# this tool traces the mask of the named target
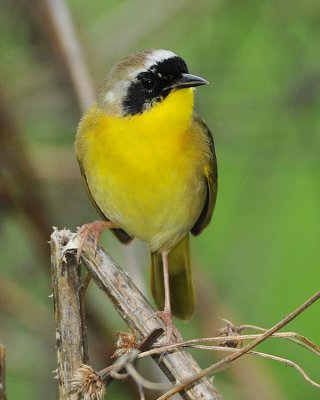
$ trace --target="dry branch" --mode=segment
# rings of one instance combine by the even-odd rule
[[[55,235],[51,241],[51,260],[52,280],[54,307],[56,326],[56,337],[59,385],[59,400],[76,400],[81,399],[79,395],[71,393],[70,382],[74,372],[80,365],[86,363],[88,360],[87,341],[84,314],[82,288],[80,273],[80,267],[76,262],[75,258],[68,254],[64,254],[62,250],[65,244],[64,237]]]
[[[320,298],[320,290],[292,312],[277,323],[257,338],[239,350],[219,361],[200,372],[198,375],[193,376],[190,380],[183,383],[177,385],[172,389],[159,398],[157,400],[164,400],[169,399],[173,395],[183,390],[186,385],[190,385],[197,381],[198,379],[221,371],[229,367],[231,363],[246,354],[261,343],[270,337],[285,326],[309,307],[314,303]]]
[[[221,336],[215,337],[193,339],[172,345],[154,348],[150,349],[139,354],[137,358],[141,358],[155,354],[160,354],[167,351],[170,351],[179,347],[185,347],[208,351],[230,352],[234,353],[241,352],[241,349],[234,347],[229,347],[222,344],[221,343]],[[301,374],[306,381],[313,386],[320,389],[320,384],[309,377],[305,370],[299,365],[291,360],[270,354],[254,351],[249,351],[243,354],[253,355],[264,358],[273,360],[283,364],[283,365],[292,367]],[[319,357],[320,355],[319,347],[303,336],[293,332],[284,332],[282,333],[275,333],[269,337],[272,338],[280,338],[289,340],[296,344],[305,348]],[[262,334],[257,335],[240,335],[223,337],[225,341],[234,342],[238,342],[244,340],[261,338]],[[208,342],[212,341],[215,342],[219,341],[220,344],[216,345],[204,345],[198,343]],[[166,393],[162,398],[167,395]]]
[[[99,247],[94,255],[93,243],[90,238],[84,246],[81,258],[98,286],[106,293],[111,300],[116,310],[129,326],[132,329],[136,332],[138,338],[142,339],[149,335],[153,330],[160,328],[166,329],[162,319],[155,315],[155,311],[150,305],[125,272]],[[174,380],[177,383],[181,383],[200,373],[201,369],[190,355],[182,349],[176,351],[165,355],[159,360],[159,356],[154,356],[158,360],[160,366],[170,380]],[[55,230],[51,237],[53,256],[54,260],[62,259],[63,254],[69,262],[75,263],[76,257],[76,253],[79,243],[77,235],[65,230],[60,231]],[[221,397],[210,381],[205,377],[189,386],[184,388],[181,394],[185,399],[194,400],[198,399],[221,400]],[[165,345],[165,336],[158,341],[159,345]],[[173,335],[171,344],[181,339]]]
[[[77,36],[72,17],[67,4],[64,0],[46,0],[45,3],[50,21],[52,25],[52,32],[54,36],[63,60],[72,83],[79,103],[80,108],[84,111],[95,101],[95,90],[82,52],[82,48]]]
[[[4,345],[0,344],[0,400],[5,400],[7,399],[6,394],[5,375],[5,367],[6,349]]]

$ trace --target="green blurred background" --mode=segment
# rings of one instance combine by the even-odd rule
[[[213,131],[219,165],[219,189],[217,205],[211,226],[199,237],[192,240],[192,254],[198,293],[197,316],[188,324],[178,324],[185,338],[213,336],[225,317],[237,324],[246,323],[269,327],[290,312],[319,289],[320,189],[319,168],[320,130],[320,2],[313,0],[253,1],[245,0],[157,0],[87,1],[83,0],[23,1],[0,1],[0,150],[0,340],[7,348],[7,389],[9,399],[57,399],[57,385],[52,372],[56,367],[55,336],[52,306],[48,241],[52,226],[74,228],[97,218],[83,188],[73,150],[74,135],[81,114],[79,95],[53,20],[53,5],[68,11],[95,89],[99,86],[108,70],[116,60],[139,49],[164,48],[174,51],[187,61],[190,71],[209,80],[210,85],[197,90],[197,109]],[[249,400],[320,399],[320,391],[311,386],[295,371],[273,362],[249,356],[240,360],[229,370],[216,375],[215,382],[225,399]],[[115,331],[126,327],[92,283],[87,298],[90,357],[94,368],[101,368],[110,362]],[[102,241],[113,256],[132,274],[149,298],[147,256],[141,244],[125,250],[106,232]],[[314,355],[292,344],[271,340],[259,349],[297,361],[315,379],[319,379],[319,362]],[[316,304],[288,326],[286,330],[297,331],[320,344],[319,304]],[[108,392],[112,399],[137,399],[137,391],[130,385],[114,383]],[[222,355],[192,352],[203,368]],[[57,17],[65,27],[70,24]]]

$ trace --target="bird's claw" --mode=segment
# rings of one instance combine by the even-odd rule
[[[172,341],[173,335],[179,340],[182,340],[180,333],[173,323],[172,318],[172,312],[169,310],[163,310],[161,311],[157,311],[156,314],[158,316],[162,319],[166,326],[165,334],[166,338],[166,343],[168,344]]]
[[[78,234],[80,237],[80,242],[77,251],[77,262],[79,263],[85,243],[89,235],[93,235],[93,241],[94,255],[96,256],[97,249],[99,240],[101,234],[104,229],[111,229],[117,227],[110,221],[95,221],[90,223],[82,225],[80,229],[79,230]]]

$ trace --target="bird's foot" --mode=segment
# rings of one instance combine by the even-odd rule
[[[86,241],[89,235],[92,235],[94,240],[94,251],[96,255],[96,253],[98,242],[101,234],[104,229],[111,229],[116,228],[115,224],[110,221],[104,221],[100,220],[98,221],[94,221],[94,222],[82,225],[80,229],[79,230],[80,241],[77,252],[77,262],[79,263],[83,248]]]
[[[157,311],[156,315],[160,317],[164,322],[166,326],[166,330],[165,332],[167,345],[171,342],[173,334],[178,340],[182,340],[180,333],[173,323],[172,318],[172,312],[169,310],[164,310],[162,311]]]

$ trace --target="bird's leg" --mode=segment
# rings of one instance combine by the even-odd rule
[[[168,313],[170,316],[171,318],[171,312],[170,293],[169,281],[168,262],[168,254],[167,252],[163,252],[162,255],[163,266],[164,280],[165,298],[164,311]]]
[[[162,252],[163,273],[164,277],[164,283],[165,297],[164,310],[159,312],[160,316],[165,323],[167,327],[166,337],[168,342],[170,341],[173,331],[174,325],[173,327],[172,316],[170,298],[169,275],[168,268],[169,268],[168,263],[168,252]]]

